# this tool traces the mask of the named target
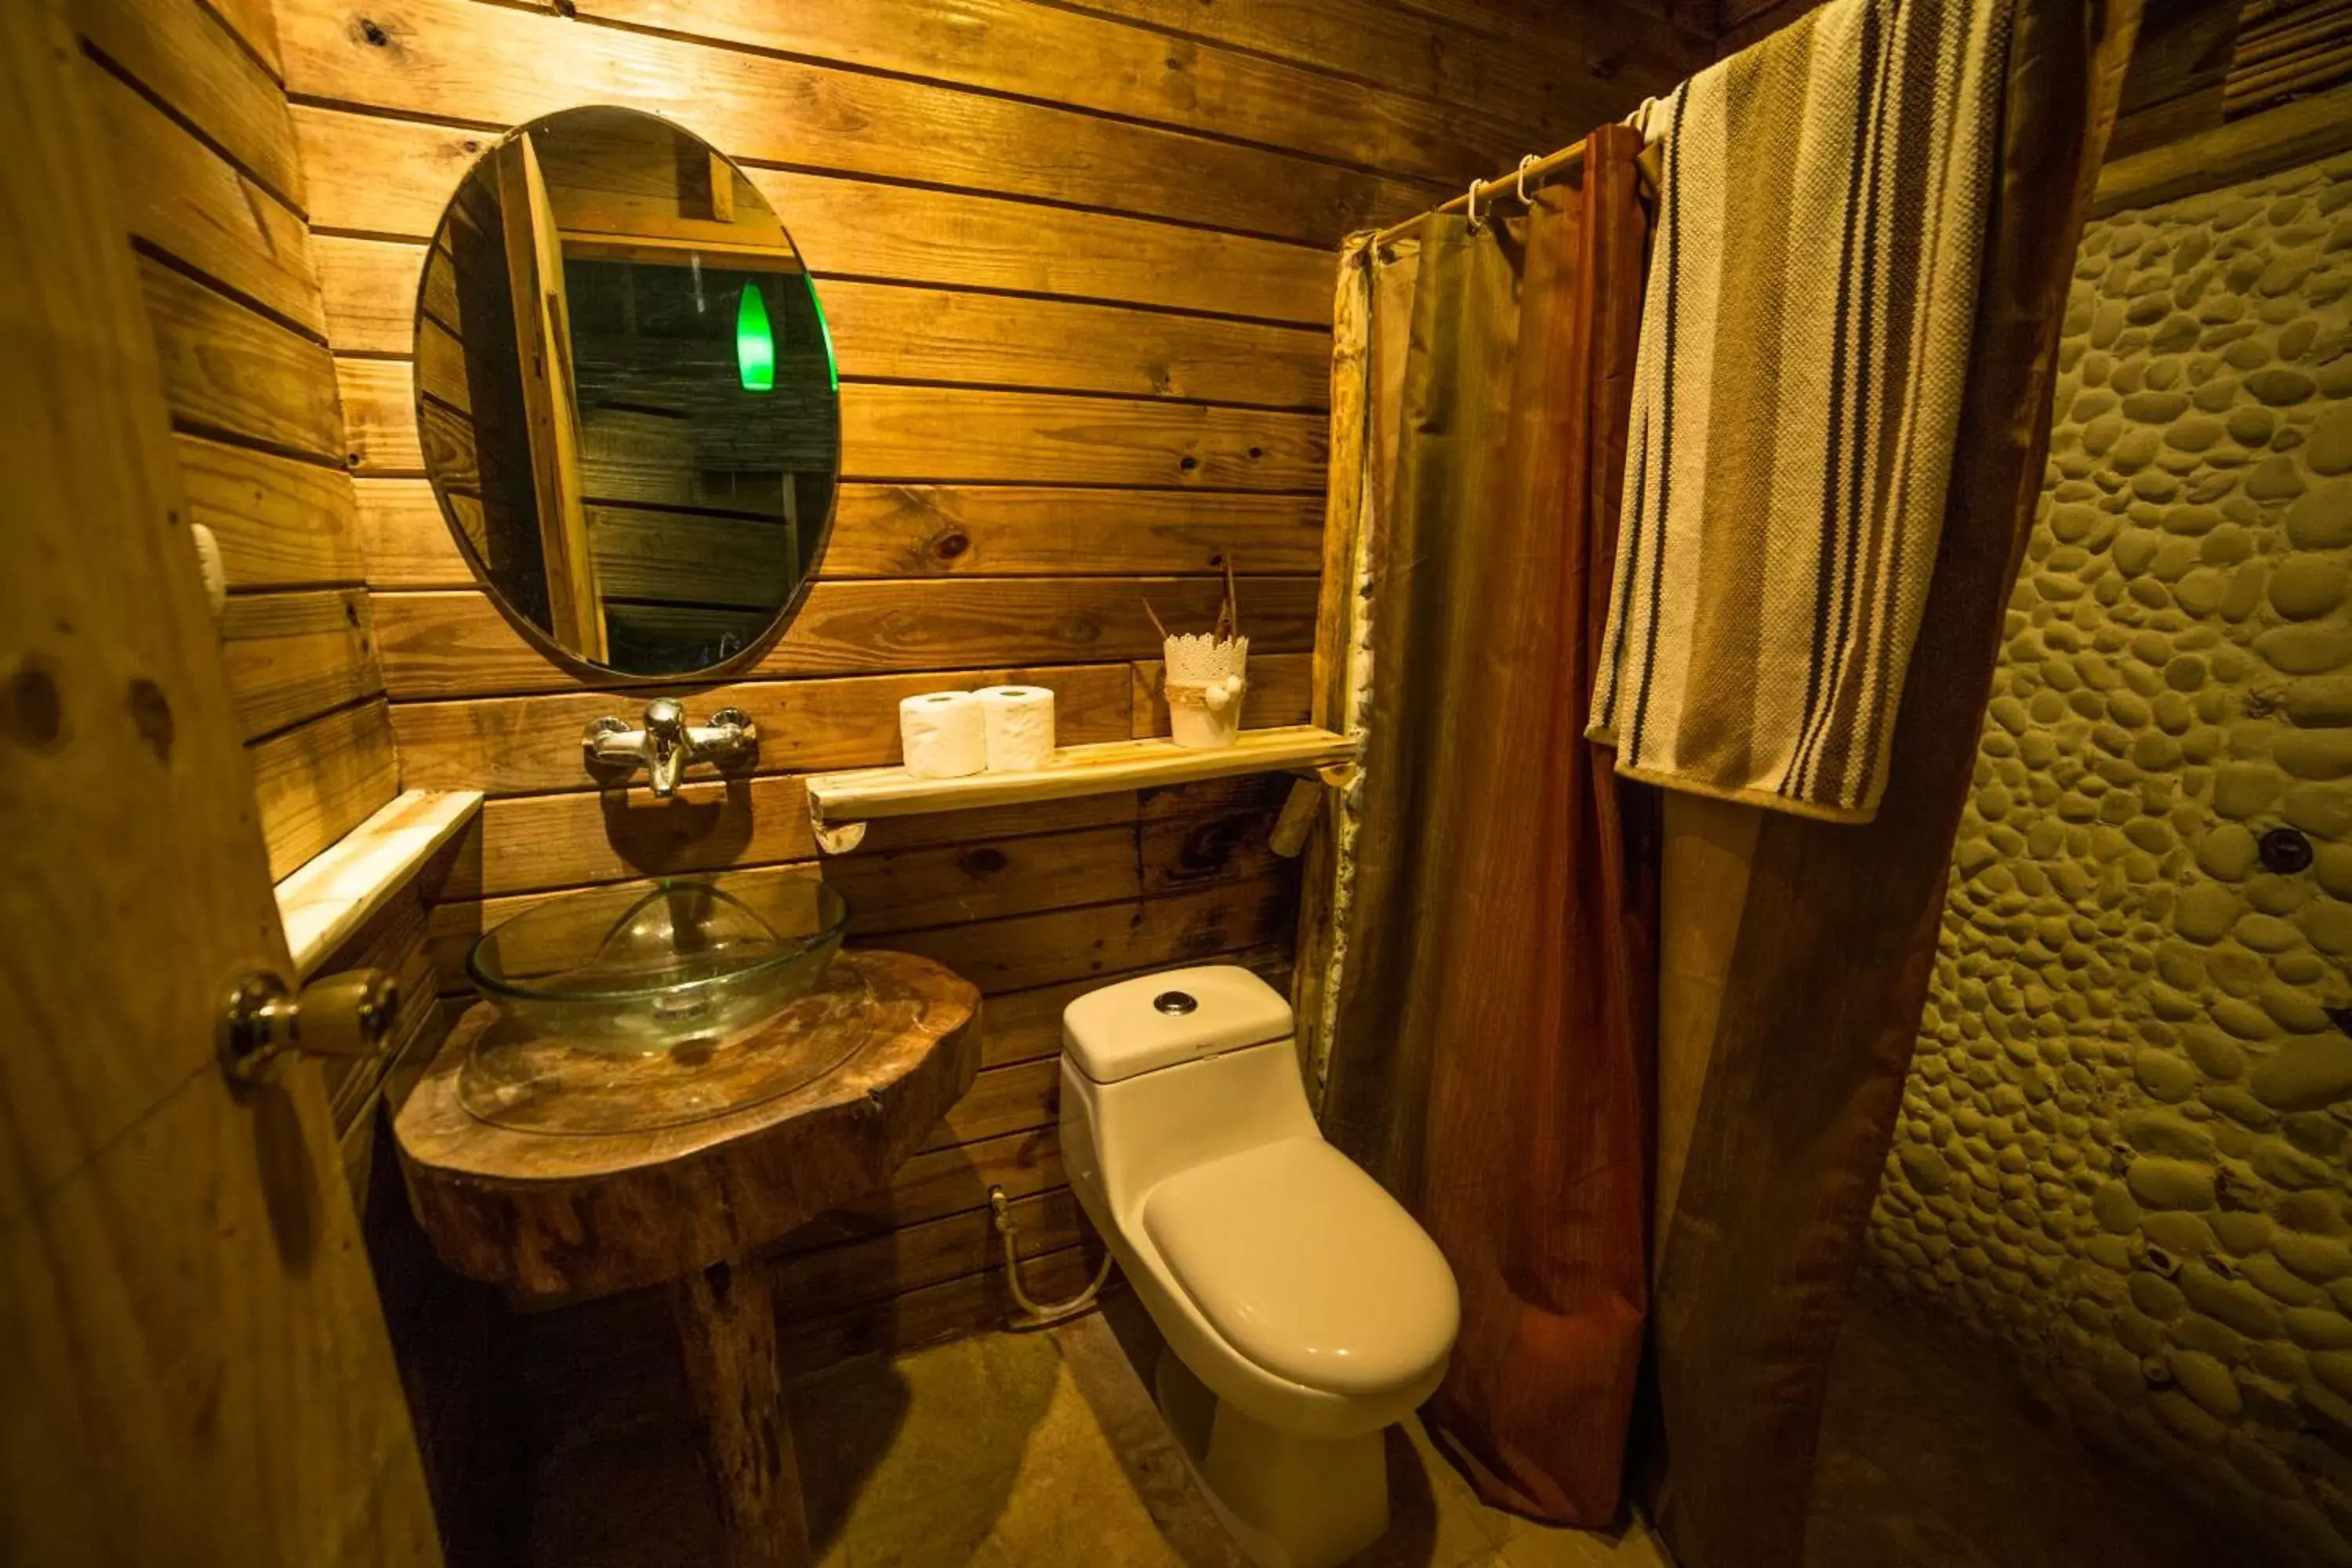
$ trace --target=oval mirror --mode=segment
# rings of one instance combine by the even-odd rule
[[[823,543],[838,468],[837,377],[816,293],[782,225],[740,169],[691,134],[657,117],[611,107],[562,111],[510,133],[474,165],[444,214],[423,273],[415,343],[417,419],[428,472],[461,551],[504,614],[543,647],[604,669],[634,676],[677,676],[718,668],[764,641],[790,608]]]

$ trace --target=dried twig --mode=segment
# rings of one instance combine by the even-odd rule
[[[1150,603],[1148,595],[1139,595],[1147,613],[1164,643],[1171,636]]]
[[[1224,618],[1230,623],[1230,636],[1236,637],[1240,636],[1237,591],[1232,552],[1226,552],[1224,558],[1225,596]]]

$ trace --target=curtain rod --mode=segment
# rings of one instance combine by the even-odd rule
[[[1523,163],[1520,168],[1489,181],[1475,183],[1466,194],[1378,232],[1371,242],[1375,247],[1414,234],[1430,216],[1465,210],[1474,200],[1484,201],[1505,195],[1516,195],[1524,180],[1548,177],[1580,163],[1586,153],[1586,141],[1580,141],[1547,155]]]

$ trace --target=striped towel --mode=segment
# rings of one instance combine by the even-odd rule
[[[1717,64],[1650,108],[1649,132],[1663,138],[1659,207],[1635,374],[1616,578],[1587,734],[1618,747],[1618,772],[1638,780],[1832,820],[1868,821],[1882,795],[1893,723],[1937,545],[1970,345],[1979,259],[2000,135],[2010,0],[1833,0],[1759,45]]]

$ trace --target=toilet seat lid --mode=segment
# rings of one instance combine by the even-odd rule
[[[1258,1146],[1177,1173],[1153,1187],[1142,1205],[1142,1224],[1179,1287],[1213,1327],[1240,1353],[1266,1371],[1308,1387],[1342,1394],[1383,1393],[1400,1387],[1444,1361],[1458,1328],[1459,1300],[1452,1272],[1433,1241],[1405,1210],[1348,1158],[1319,1138],[1295,1138]]]

